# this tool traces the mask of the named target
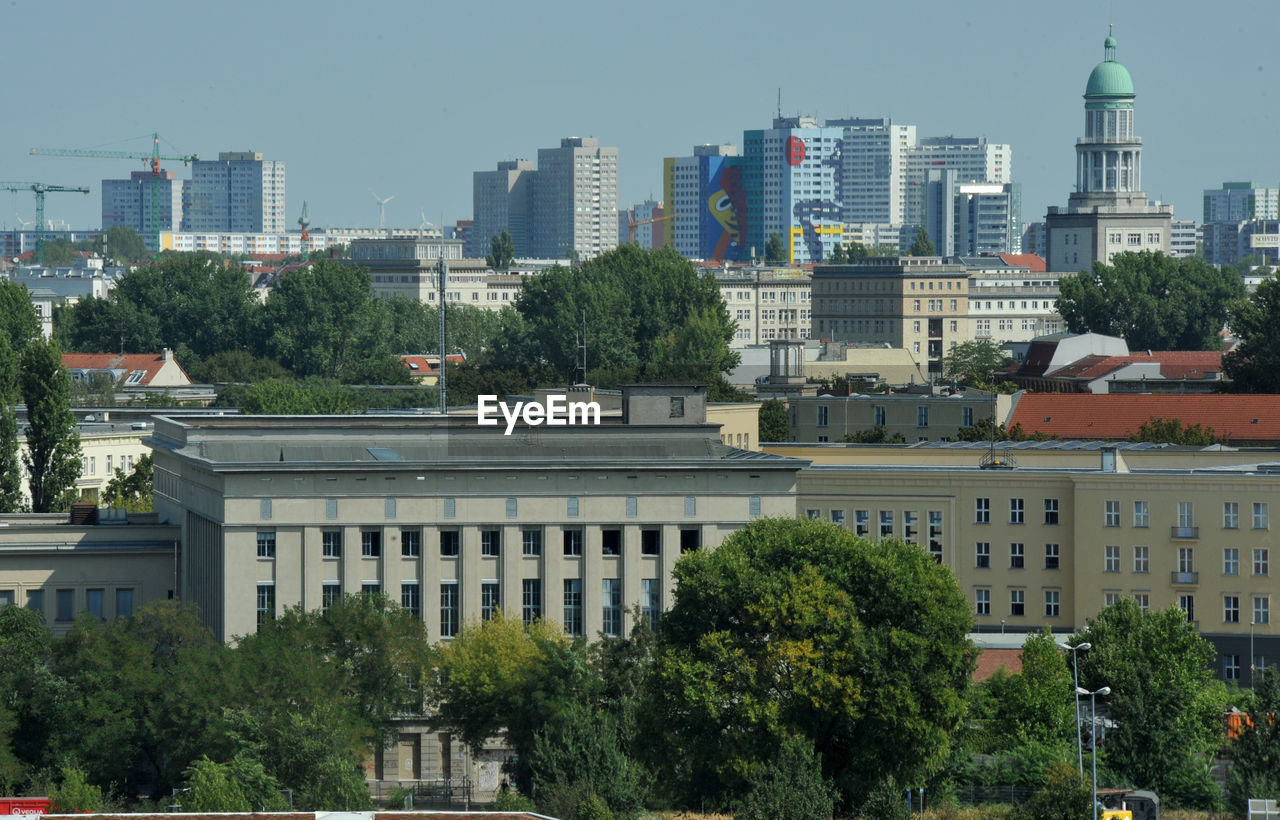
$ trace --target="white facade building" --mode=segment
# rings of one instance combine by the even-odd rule
[[[828,126],[843,127],[842,173],[842,192],[843,220],[848,223],[875,223],[901,225],[906,217],[907,173],[910,155],[916,144],[916,126],[897,123],[888,118],[853,118],[827,121]]]
[[[601,147],[595,138],[570,137],[562,139],[559,148],[539,149],[537,171],[533,194],[534,212],[530,251],[524,252],[517,244],[517,254],[550,258],[564,258],[571,249],[582,258],[591,258],[616,247],[619,242],[617,228],[619,153],[617,147]]]
[[[192,179],[189,185],[182,230],[191,232],[282,233],[286,232],[285,183],[285,162],[277,160],[264,160],[261,152],[220,152],[217,160],[197,160],[192,163]]]

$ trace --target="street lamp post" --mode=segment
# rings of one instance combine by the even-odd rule
[[[1096,695],[1108,696],[1111,692],[1110,687],[1104,686],[1093,692],[1079,687],[1075,690],[1077,695],[1090,695],[1091,707],[1091,724],[1092,730],[1091,734],[1092,792],[1092,814],[1093,820],[1097,820],[1097,790],[1096,767]]]
[[[1082,690],[1079,686],[1078,675],[1078,651],[1086,651],[1092,648],[1090,642],[1084,642],[1076,645],[1066,647],[1072,651],[1073,681],[1075,705],[1075,720],[1077,732],[1078,767],[1079,777],[1083,777],[1082,735],[1081,737],[1079,696]]]

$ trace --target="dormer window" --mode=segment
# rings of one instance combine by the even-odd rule
[[[147,370],[134,370],[130,372],[125,384],[128,385],[139,385],[147,375]]]

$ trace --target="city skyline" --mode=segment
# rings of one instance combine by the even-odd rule
[[[968,10],[930,1],[907,8],[855,8],[817,2],[786,25],[765,25],[767,16],[738,7],[678,5],[659,1],[602,15],[583,2],[544,8],[498,3],[436,8],[382,2],[356,15],[337,5],[266,7],[232,1],[217,20],[191,8],[136,4],[128,15],[80,3],[69,16],[37,3],[15,0],[5,12],[13,31],[25,31],[1,57],[7,77],[39,76],[38,88],[14,97],[29,102],[0,137],[0,179],[90,186],[90,197],[49,197],[46,217],[81,229],[98,225],[102,179],[124,179],[143,166],[128,161],[30,157],[31,146],[147,151],[153,129],[167,141],[164,150],[213,157],[223,151],[258,151],[289,166],[286,224],[293,229],[305,199],[313,226],[377,226],[378,206],[368,192],[397,197],[387,208],[388,226],[409,227],[471,218],[471,174],[507,159],[535,159],[537,149],[569,136],[593,137],[620,150],[619,208],[662,194],[662,157],[686,155],[693,144],[742,141],[742,131],[769,127],[780,90],[784,115],[891,117],[929,135],[977,136],[1012,145],[1014,180],[1022,185],[1024,222],[1042,219],[1048,205],[1065,205],[1074,184],[1074,143],[1084,132],[1080,99],[1110,22],[1137,89],[1147,194],[1175,207],[1176,218],[1200,219],[1202,191],[1230,180],[1280,185],[1280,160],[1265,142],[1276,129],[1280,84],[1269,70],[1261,33],[1280,20],[1280,8],[1262,0],[1238,3],[1207,21],[1190,2],[1173,2],[1151,16],[1136,4],[1093,2],[1053,8],[999,1]],[[35,218],[31,194],[6,193],[0,205],[0,226]],[[164,163],[182,179],[191,176],[180,163]],[[35,33],[57,30],[53,43]]]

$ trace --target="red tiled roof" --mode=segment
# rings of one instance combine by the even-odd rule
[[[1032,272],[1044,272],[1048,269],[1045,260],[1037,255],[1033,254],[1000,254],[999,257],[1006,265],[1027,267]]]
[[[1155,362],[1160,365],[1160,374],[1167,379],[1217,379],[1222,369],[1223,352],[1219,351],[1157,351],[1148,353],[1132,353],[1126,356],[1090,355],[1046,375],[1050,378],[1075,378],[1087,380],[1096,379],[1130,364]]]
[[[399,357],[404,365],[419,374],[428,375],[436,373],[439,356],[435,354],[426,355],[404,354]],[[447,354],[446,359],[448,363],[458,365],[465,364],[466,360],[465,354]],[[416,369],[411,365],[417,365]]]
[[[1280,442],[1280,395],[1220,394],[1101,394],[1079,393],[1029,393],[1021,396],[1010,419],[1010,426],[1018,423],[1027,434],[1039,432],[1067,439],[1125,439],[1151,419],[1166,420],[1178,419],[1184,427],[1197,424],[1232,442]]]
[[[147,373],[135,386],[147,386],[165,364],[165,360],[162,354],[62,353],[62,364],[70,371],[123,371],[122,381],[128,378],[129,373],[141,370]]]
[[[1020,674],[1022,667],[1022,648],[983,648],[980,653],[972,678],[975,682],[983,681],[993,676],[997,670],[1002,668],[1011,674]]]

